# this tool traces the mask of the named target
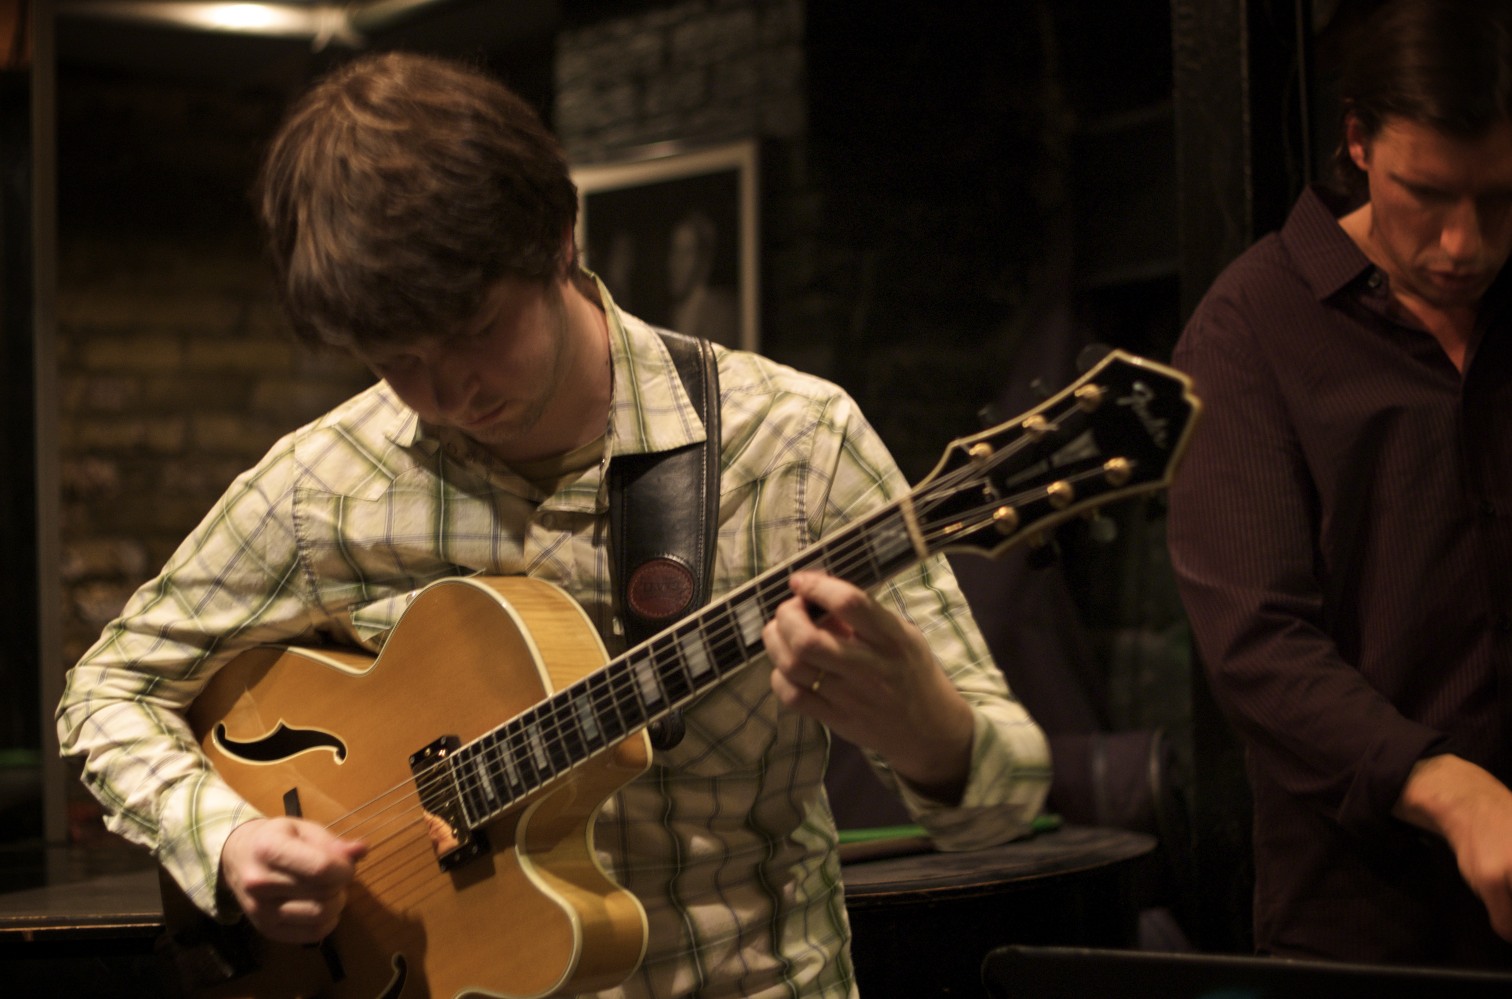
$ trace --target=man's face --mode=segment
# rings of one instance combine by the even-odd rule
[[[1475,305],[1512,254],[1512,123],[1502,122],[1478,139],[1464,140],[1448,136],[1431,127],[1399,118],[1388,118],[1376,136],[1367,139],[1352,117],[1346,135],[1352,159],[1367,174],[1371,214],[1368,255],[1386,271],[1397,294],[1412,296],[1439,310]]]
[[[477,317],[452,334],[426,337],[406,346],[356,353],[428,425],[456,428],[505,459],[539,456],[532,454],[532,434],[555,403],[562,402],[567,370],[568,331],[565,299],[567,279],[544,283],[508,276],[492,287]]]

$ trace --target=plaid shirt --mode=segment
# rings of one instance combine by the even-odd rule
[[[417,588],[458,573],[527,574],[559,584],[580,603],[612,654],[621,651],[608,584],[607,489],[602,461],[547,494],[475,452],[464,438],[431,431],[381,382],[284,439],[242,477],[72,671],[57,717],[64,753],[88,755],[83,779],[106,806],[110,829],[147,846],[206,912],[227,906],[216,890],[220,849],[231,829],[254,812],[206,766],[180,714],[217,668],[254,643],[340,642],[376,651]],[[646,905],[650,931],[649,954],[615,996],[855,996],[834,824],[822,788],[828,739],[821,724],[779,705],[760,662],[729,677],[686,710],[686,736],[675,748],[654,753],[651,770],[606,802],[594,832],[604,865]],[[715,599],[907,489],[894,463],[851,400],[834,386],[752,354],[718,350],[724,453],[714,595]],[[1003,684],[944,560],[936,556],[892,579],[878,595],[919,626],[976,715],[972,776],[959,806],[947,808],[900,786],[898,792],[942,847],[964,849],[1000,843],[1023,833],[1043,802],[1051,771],[1044,737]],[[703,427],[656,332],[610,305],[614,398],[606,455],[655,452],[703,440]]]

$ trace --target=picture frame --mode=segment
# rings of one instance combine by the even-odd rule
[[[575,167],[571,173],[579,195],[577,241],[587,266],[601,278],[619,306],[654,325],[748,351],[760,350],[759,319],[758,146],[754,139],[696,149],[670,143],[647,147],[624,161]]]

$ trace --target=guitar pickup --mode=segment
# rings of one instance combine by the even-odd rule
[[[444,736],[410,756],[409,763],[414,776],[427,834],[442,871],[451,871],[489,851],[490,847],[486,834],[481,830],[474,830],[468,825],[461,803],[453,793],[454,783],[434,773],[460,746],[460,740],[454,735]]]

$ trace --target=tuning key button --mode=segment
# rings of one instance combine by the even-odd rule
[[[1068,507],[1075,499],[1075,489],[1067,482],[1062,480],[1051,484],[1046,490],[1047,497],[1052,507],[1059,510]]]
[[[1051,432],[1054,428],[1043,416],[1036,414],[1024,420],[1022,424],[1022,428],[1031,441],[1038,441]]]
[[[1100,386],[1089,384],[1076,389],[1075,394],[1079,408],[1088,413],[1094,412],[1101,404],[1107,392]]]
[[[1121,457],[1116,457],[1105,462],[1103,469],[1105,477],[1112,486],[1122,486],[1128,483],[1132,475],[1132,464],[1128,459]]]
[[[1109,544],[1116,540],[1118,535],[1118,527],[1115,521],[1108,517],[1099,513],[1095,513],[1087,519],[1088,538],[1096,544]]]
[[[994,525],[998,532],[1007,535],[1013,533],[1019,528],[1020,518],[1016,510],[1010,506],[1002,506],[993,512]]]

